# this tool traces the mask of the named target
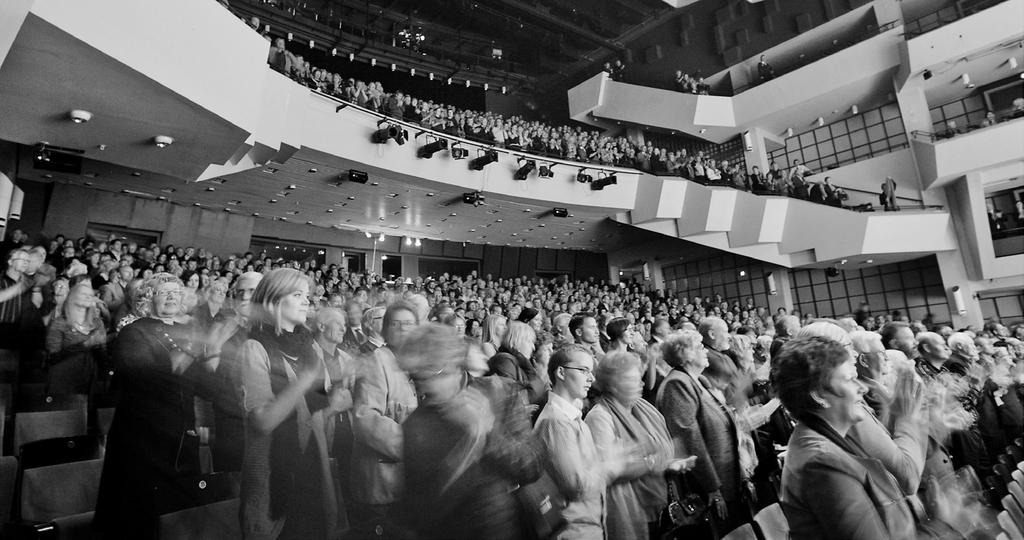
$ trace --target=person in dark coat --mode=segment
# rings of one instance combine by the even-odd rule
[[[158,493],[179,491],[183,479],[200,473],[199,456],[199,439],[195,432],[194,397],[207,373],[216,369],[219,358],[204,356],[194,345],[193,332],[189,326],[174,323],[182,307],[183,284],[176,276],[159,272],[143,285],[142,294],[151,301],[149,315],[126,326],[115,339],[111,351],[115,368],[114,384],[120,394],[108,437],[93,525],[101,538],[152,538],[156,531]]]
[[[528,537],[515,495],[515,487],[535,482],[541,474],[541,448],[530,433],[529,421],[517,396],[517,389],[502,377],[471,378],[463,366],[468,350],[466,343],[448,327],[437,323],[428,323],[413,331],[397,354],[401,367],[410,374],[420,398],[419,406],[403,424],[406,490],[407,503],[402,505],[405,524],[421,538],[472,539],[516,539]]]

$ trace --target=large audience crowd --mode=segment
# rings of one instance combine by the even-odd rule
[[[157,519],[152,493],[203,472],[199,448],[209,447],[213,471],[237,471],[241,478],[239,526],[247,538],[590,538],[711,537],[750,522],[756,512],[779,501],[794,538],[908,538],[920,531],[940,531],[939,537],[985,537],[995,522],[991,506],[970,487],[992,473],[997,455],[1024,433],[1024,324],[1008,329],[995,320],[980,328],[927,327],[898,314],[871,314],[867,309],[826,319],[756,306],[752,299],[688,298],[639,283],[471,275],[409,276],[387,280],[330,264],[274,260],[253,255],[219,257],[201,248],[58,236],[35,247],[17,230],[1,247],[7,264],[0,293],[0,360],[22,380],[42,379],[51,394],[78,394],[117,403],[109,431],[94,524],[102,538],[151,538]]]

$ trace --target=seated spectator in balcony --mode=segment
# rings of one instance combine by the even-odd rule
[[[807,176],[814,173],[810,169],[803,164],[800,159],[794,159],[793,163],[794,163],[789,172],[788,175],[791,182],[793,181],[794,177],[798,176],[802,179]]]
[[[612,67],[612,76],[613,80],[620,82],[624,81],[626,66],[619,58],[614,63]]]
[[[420,124],[423,118],[419,101],[415,98],[409,95],[405,95],[403,118],[409,122]]]
[[[717,184],[721,182],[721,171],[717,168],[715,160],[709,159],[704,166],[705,170],[705,175],[708,184]]]
[[[651,155],[650,162],[650,171],[656,174],[662,174],[668,172],[667,156],[664,149],[659,150],[661,151],[656,151]]]
[[[830,195],[826,196],[826,204],[836,207],[843,207],[844,201],[848,200],[848,194],[841,188],[835,188]]]
[[[694,85],[695,89],[695,93],[701,95],[709,95],[710,91],[710,85],[705,83],[704,77],[698,77]]]
[[[880,203],[886,211],[893,211],[900,210],[896,203],[896,190],[897,184],[891,176],[888,176],[885,181],[881,184]]]
[[[752,192],[757,193],[767,191],[768,188],[765,175],[760,170],[759,166],[755,165],[751,168],[751,172],[747,176],[747,186]]]
[[[270,48],[268,58],[268,63],[272,69],[286,75],[290,73],[291,65],[291,54],[285,49],[285,41],[282,37],[274,40],[273,44]]]
[[[1017,97],[1012,102],[1012,109],[1009,114],[1007,118],[1015,119],[1024,116],[1024,97]]]
[[[790,192],[792,197],[804,200],[810,200],[810,194],[808,184],[801,175],[796,175],[790,178],[791,185]]]
[[[980,122],[979,127],[983,128],[992,126],[997,123],[996,114],[992,111],[987,111],[984,119]]]
[[[602,71],[607,74],[607,76],[613,80],[615,75],[614,70],[610,62],[605,62]]]
[[[961,132],[955,120],[950,120],[946,122],[946,129],[941,132],[937,134],[937,138],[941,138],[944,139],[948,138],[952,138]]]
[[[252,16],[247,23],[248,26],[258,32],[259,32],[261,24],[260,18],[256,16]]]
[[[673,79],[673,86],[677,92],[690,92],[690,86],[688,80],[688,75],[684,74],[682,70],[677,70]]]
[[[761,55],[757,67],[758,75],[761,83],[774,79],[774,69],[766,60],[766,55]]]
[[[705,184],[709,181],[705,164],[703,159],[702,152],[698,152],[698,154],[691,162],[694,173],[692,180]]]
[[[399,91],[386,97],[384,113],[393,118],[402,120],[404,116],[404,96],[403,92]]]

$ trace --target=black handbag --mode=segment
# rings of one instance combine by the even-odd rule
[[[668,503],[663,513],[663,520],[676,527],[697,525],[708,520],[708,508],[706,500],[703,496],[691,489],[686,474],[673,471],[666,471],[665,478],[667,483]]]
[[[567,524],[561,512],[566,507],[566,502],[557,485],[545,470],[535,482],[519,487],[516,491],[516,497],[521,507],[524,518],[524,525],[531,538],[540,539],[551,538],[561,530]]]

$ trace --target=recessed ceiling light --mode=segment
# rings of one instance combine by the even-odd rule
[[[546,227],[546,224],[542,223],[538,224],[539,227]]]
[[[425,194],[427,195],[425,196],[430,197],[434,197],[435,195],[435,193],[431,192],[429,192]]]
[[[379,182],[371,182],[370,185],[375,186],[379,186]]]
[[[241,204],[242,201],[240,200],[231,200],[226,204],[233,205],[237,205]]]
[[[277,199],[271,199],[267,202],[273,204],[278,202]]]
[[[215,188],[211,186],[206,188],[205,191],[210,192],[214,192],[215,190]]]
[[[289,190],[293,190],[297,189],[297,186],[294,184],[289,184],[286,189]]]
[[[159,135],[154,137],[153,141],[156,146],[161,149],[173,144],[174,140],[173,138],[168,136],[163,135]]]
[[[532,212],[532,209],[528,208],[527,208],[523,210],[523,212],[528,213]]]
[[[335,209],[329,208],[325,210],[327,211],[325,212],[329,213],[333,213]]]
[[[454,217],[458,215],[454,212],[453,212],[449,214],[449,216]]]
[[[395,198],[399,196],[399,194],[397,193],[389,193],[387,196],[390,198]]]
[[[52,179],[53,177],[53,175],[48,173],[43,175],[42,176],[42,177],[48,179]]]
[[[288,211],[287,214],[292,215],[298,215],[300,212],[296,210],[292,210],[294,211]]]
[[[518,233],[511,233],[511,236],[518,236]]]
[[[90,171],[91,172],[87,172],[83,173],[83,176],[89,178],[95,178],[98,176],[97,173]]]
[[[496,223],[502,223],[503,221],[503,220],[499,218],[500,219],[496,219]]]
[[[133,171],[132,173],[131,171],[131,176],[135,177],[139,177],[141,176],[141,172],[137,171]]]
[[[405,209],[406,209],[410,208],[406,205],[402,205],[400,208],[404,210]]]
[[[347,200],[352,201],[356,200],[356,197],[354,196],[349,196],[348,195]]]
[[[309,168],[307,172],[310,173],[317,173],[318,171],[318,169],[316,168]]]
[[[254,212],[253,211],[252,216],[257,217],[261,216],[259,212]]]

